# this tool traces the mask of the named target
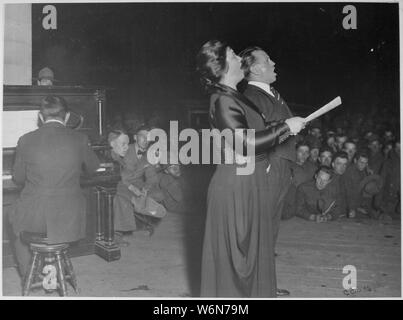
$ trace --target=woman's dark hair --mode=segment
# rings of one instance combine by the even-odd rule
[[[41,104],[40,111],[45,121],[49,118],[57,118],[64,119],[68,110],[69,112],[68,107],[66,100],[62,97],[60,96],[56,96],[51,95],[47,96],[43,99]]]
[[[200,75],[201,82],[206,89],[208,89],[218,83],[221,78],[226,71],[228,67],[226,60],[227,55],[227,51],[228,45],[225,43],[218,40],[211,40],[204,44],[198,53],[196,59],[197,66],[197,70]]]

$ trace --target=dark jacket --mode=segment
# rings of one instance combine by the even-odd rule
[[[368,161],[368,167],[372,170],[374,174],[380,174],[385,160],[384,156],[382,152],[378,152],[374,154],[372,154],[370,155]]]
[[[301,217],[305,219],[309,219],[310,215],[318,215],[330,208],[327,213],[331,215],[332,220],[336,220],[341,214],[342,207],[337,196],[337,192],[331,182],[325,188],[321,190],[317,189],[316,185],[315,180],[311,180],[300,185],[297,189],[297,193],[296,202],[297,204],[296,215]]]
[[[18,184],[25,185],[10,218],[11,223],[16,234],[24,230],[35,231],[41,226],[46,226],[48,241],[55,243],[75,241],[85,237],[86,223],[86,200],[80,188],[80,177],[83,165],[87,172],[94,172],[99,166],[99,160],[89,145],[88,137],[78,132],[65,127],[61,123],[51,122],[32,132],[25,134],[19,139],[16,151],[16,157],[13,169],[13,179]]]
[[[211,95],[210,102],[210,122],[212,127],[220,130],[221,131],[228,128],[232,130],[239,129],[249,129],[248,122],[248,116],[250,113],[245,112],[245,104],[252,108],[256,111],[257,115],[264,119],[265,126],[255,131],[255,155],[266,154],[272,148],[283,142],[290,137],[290,130],[288,126],[284,121],[268,122],[267,118],[261,110],[252,103],[244,96],[237,91],[227,86],[217,86],[217,91]],[[245,149],[246,147],[246,139],[243,139]]]
[[[376,198],[376,202],[379,206],[384,207],[388,207],[391,203],[396,204],[396,202],[400,200],[401,188],[401,166],[400,157],[393,151],[391,151],[388,157],[385,161],[380,174],[383,179],[384,183],[383,189],[380,194]]]
[[[297,187],[301,184],[305,182],[309,181],[314,178],[313,177],[318,167],[314,165],[311,161],[307,160],[301,165],[298,164],[293,162],[291,165],[292,177],[293,184]]]
[[[164,194],[164,198],[163,203],[167,210],[173,212],[185,212],[185,207],[183,189],[183,181],[181,177],[177,178],[169,174],[162,172],[160,175],[160,179],[159,186]]]
[[[347,168],[345,173],[343,174],[342,179],[345,185],[347,198],[347,208],[350,212],[350,210],[355,210],[360,206],[362,201],[362,197],[359,186],[361,181],[369,174],[367,170],[361,171],[358,170],[355,164],[350,164]]]
[[[272,88],[271,89],[274,95],[274,97],[264,91],[260,88],[253,85],[248,84],[243,94],[257,106],[265,116],[265,117],[269,123],[275,121],[283,121],[293,116],[287,104],[281,97],[277,91]],[[269,153],[269,157],[278,157],[287,159],[292,161],[296,161],[295,143],[296,145],[296,137],[290,137],[287,141],[271,149]]]
[[[223,85],[216,85],[210,97],[210,126],[219,130],[255,129],[255,153],[262,159],[256,159],[254,172],[247,175],[239,175],[235,172],[238,166],[222,164],[218,165],[210,183],[207,195],[207,210],[201,268],[201,296],[246,297],[274,297],[276,290],[273,229],[271,221],[271,214],[272,206],[269,202],[268,197],[269,186],[267,176],[267,169],[268,163],[266,156],[268,150],[285,139],[289,136],[289,127],[284,123],[271,124],[265,123],[264,118],[258,108],[237,91]]]

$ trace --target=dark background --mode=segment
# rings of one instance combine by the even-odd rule
[[[57,30],[43,30],[42,25],[42,4],[33,4],[33,77],[44,65],[54,69],[58,84],[100,85],[115,88],[109,92],[109,112],[144,108],[155,109],[174,104],[183,99],[201,99],[203,95],[195,69],[195,57],[198,50],[207,40],[219,38],[227,41],[237,53],[251,44],[263,47],[275,62],[278,75],[275,85],[287,102],[307,105],[315,108],[329,101],[338,95],[342,96],[344,108],[351,110],[368,110],[374,108],[399,110],[399,41],[398,4],[354,4],[357,10],[357,30],[345,30],[342,25],[344,3],[331,4],[226,3],[125,3],[121,4],[55,4],[57,11]]]

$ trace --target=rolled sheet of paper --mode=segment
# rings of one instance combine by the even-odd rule
[[[339,95],[338,97],[337,97],[325,105],[308,116],[304,119],[306,123],[311,121],[321,116],[326,113],[335,108],[341,104],[341,99]]]

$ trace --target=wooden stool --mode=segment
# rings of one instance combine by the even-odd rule
[[[57,277],[56,289],[60,289],[59,293],[62,297],[67,295],[67,280],[69,280],[76,293],[78,293],[77,280],[75,276],[71,261],[68,256],[67,251],[69,244],[65,243],[57,244],[49,244],[46,236],[47,235],[23,231],[20,235],[23,242],[29,244],[33,255],[26,275],[23,284],[23,290],[22,295],[26,296],[33,287],[37,287],[38,285],[43,286],[42,281],[43,280],[42,271],[47,265],[52,265],[55,269]],[[35,282],[36,278],[40,278],[42,276],[42,280]]]

